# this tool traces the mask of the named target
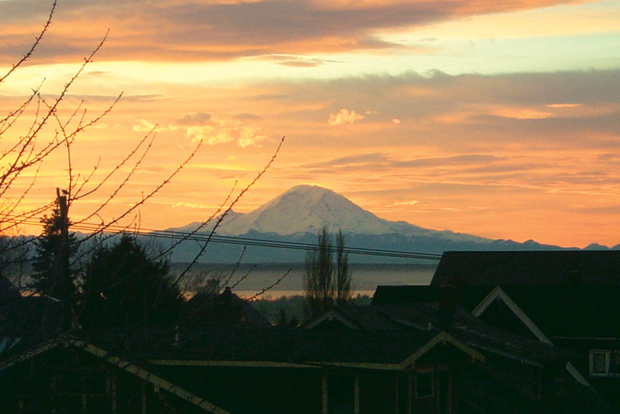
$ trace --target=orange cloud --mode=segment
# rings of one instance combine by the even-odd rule
[[[500,107],[492,110],[492,113],[497,116],[518,119],[522,120],[533,119],[545,119],[553,116],[551,113],[529,108],[518,108]]]
[[[54,17],[54,23],[41,46],[41,54],[35,56],[33,62],[43,58],[47,62],[59,62],[83,57],[110,28],[111,34],[100,57],[106,60],[200,61],[230,59],[252,56],[296,53],[300,54],[392,48],[398,45],[378,39],[375,35],[377,31],[417,27],[460,17],[545,7],[574,1],[558,0],[519,0],[508,2],[493,2],[484,0],[430,1],[386,1],[336,2],[303,0],[295,1],[282,0],[245,2],[220,1],[206,2],[174,1],[130,2],[94,0],[85,2],[60,3]],[[0,62],[6,63],[25,52],[44,20],[48,5],[42,3],[34,10],[30,2],[10,0],[0,2]],[[293,60],[283,62],[290,65],[312,65],[318,62]]]
[[[620,87],[618,70],[485,76],[481,75],[451,76],[437,72],[424,77],[411,73],[400,76],[369,76],[329,81],[299,79],[251,86],[199,83],[188,85],[148,80],[149,64],[134,78],[99,72],[91,72],[92,89],[69,98],[72,103],[86,97],[90,108],[103,106],[112,99],[103,80],[115,79],[129,86],[132,94],[120,102],[100,130],[90,130],[75,153],[76,170],[89,171],[101,153],[112,164],[127,152],[123,142],[144,134],[157,121],[161,126],[149,164],[139,171],[139,182],[131,189],[134,195],[153,183],[157,175],[175,168],[192,140],[203,139],[211,146],[198,154],[195,165],[188,167],[152,210],[148,210],[151,227],[181,225],[204,218],[205,211],[197,206],[212,205],[225,197],[235,179],[247,180],[271,158],[270,144],[286,134],[287,142],[275,165],[260,183],[260,191],[238,207],[247,210],[299,182],[320,182],[393,219],[403,219],[419,225],[507,238],[530,238],[567,245],[596,241],[608,243],[618,238],[609,229],[617,229],[620,180],[617,168],[620,150]],[[411,3],[417,7],[427,7],[427,15],[389,19],[389,14],[411,6],[388,4],[374,16],[366,10],[336,10],[337,16],[353,16],[360,25],[345,36],[333,32],[350,28],[348,23],[328,18],[289,36],[293,25],[273,29],[261,28],[251,39],[252,28],[240,28],[237,15],[228,29],[216,21],[208,37],[198,18],[181,25],[179,16],[189,13],[193,6],[169,1],[153,11],[152,27],[131,27],[112,36],[100,58],[110,59],[147,56],[152,59],[200,59],[258,54],[311,45],[310,51],[329,47],[323,39],[333,39],[344,51],[368,46],[370,27],[403,26],[450,18],[458,11],[439,13],[439,9],[454,7],[456,2]],[[79,54],[93,45],[73,43],[70,24],[46,45],[65,49],[43,49],[42,58]],[[46,189],[36,194],[47,201],[65,175],[65,165],[62,159],[46,164],[41,176]],[[195,6],[218,11],[221,18],[242,5],[232,2],[224,5],[211,2]],[[59,15],[59,21],[75,22],[85,27],[78,9],[74,15]],[[314,15],[333,12],[302,1],[291,8],[314,7]],[[0,105],[5,114],[17,100],[3,96]],[[415,200],[419,203],[389,210],[396,200]],[[364,128],[331,127],[360,121],[365,116]],[[169,23],[156,15],[176,7]],[[181,201],[187,206],[181,216],[170,207]],[[373,108],[374,112],[359,114],[349,108]],[[268,21],[275,22],[292,11],[283,11]],[[128,2],[121,14],[141,5]],[[131,204],[131,192],[121,202]],[[251,8],[269,7],[258,1]],[[104,17],[92,27],[103,26]],[[362,15],[370,21],[358,22]],[[402,123],[394,128],[395,118]]]
[[[356,122],[365,118],[364,116],[356,113],[352,110],[350,111],[346,109],[341,109],[337,114],[331,114],[328,123],[333,126],[346,124],[347,123],[352,124]]]

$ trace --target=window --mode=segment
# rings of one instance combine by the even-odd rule
[[[592,351],[590,355],[591,364],[590,362],[591,370],[591,375],[596,376],[600,375],[605,376],[608,374],[608,361],[609,353],[605,352],[596,351]]]
[[[598,350],[592,350],[590,353],[590,376],[609,377],[620,377],[620,351]]]
[[[401,373],[397,378],[396,384],[396,414],[412,414],[420,412],[425,412],[439,414],[448,414],[452,412],[452,372],[449,364],[439,364],[441,365],[426,366],[410,373],[408,372]]]
[[[433,372],[432,370],[427,370],[429,371],[416,372],[415,377],[415,395],[417,399],[431,397],[434,395]]]

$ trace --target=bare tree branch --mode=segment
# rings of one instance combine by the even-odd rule
[[[281,283],[292,271],[292,268],[289,268],[287,272],[284,274],[272,284],[268,286],[256,294],[245,300],[249,302],[257,298]]]
[[[39,33],[34,42],[30,48],[22,58],[14,64],[12,66],[7,73],[0,78],[0,84],[8,77],[19,67],[27,60],[31,57],[38,45],[50,26],[52,21],[53,15],[55,11],[57,3],[57,0],[54,0],[52,4],[51,9],[49,13],[48,18],[43,28]]]
[[[198,261],[206,249],[215,232],[226,216],[245,194],[266,172],[275,160],[284,142],[285,137],[282,137],[277,148],[272,157],[266,165],[246,187],[242,189],[235,199],[231,202],[229,206],[218,218],[213,228],[209,234],[206,241],[203,244],[199,252],[195,256],[193,260],[177,278],[172,286],[176,286],[179,282],[190,270]]]

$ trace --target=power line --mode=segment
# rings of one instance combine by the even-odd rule
[[[216,234],[211,235],[208,233],[195,233],[166,230],[147,229],[141,228],[131,231],[134,233],[142,236],[163,239],[175,240],[184,239],[191,241],[248,246],[294,250],[318,250],[316,244],[285,241],[280,241],[231,236],[224,236]],[[351,247],[344,247],[344,253],[355,255],[401,258],[422,260],[437,261],[441,260],[441,255],[437,254],[380,249],[375,249]],[[73,230],[89,232],[98,230],[99,225],[84,223],[71,226]],[[116,226],[111,226],[107,230],[118,231],[129,231],[126,227]],[[23,224],[36,225],[43,225],[39,222],[32,222],[28,220]],[[332,246],[332,251],[335,252],[336,248]]]
[[[294,250],[317,250],[316,244],[284,241],[279,241],[227,236],[221,236],[216,234],[211,237],[211,242],[223,244],[232,244],[262,247],[287,249]],[[442,255],[432,254],[400,251],[376,249],[372,249],[349,247],[345,247],[344,252],[349,254],[362,255],[382,256],[386,257],[405,258],[432,260],[439,260]],[[183,233],[177,234],[168,234],[150,233],[149,236],[177,239],[184,236]],[[193,235],[188,238],[192,240],[206,241],[209,235]],[[332,247],[332,251],[336,252],[336,248]]]

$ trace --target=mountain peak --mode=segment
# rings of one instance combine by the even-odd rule
[[[456,233],[447,230],[441,231],[423,228],[402,221],[396,222],[382,219],[331,190],[317,185],[297,185],[284,192],[252,212],[245,214],[229,212],[217,230],[218,234],[223,235],[295,241],[311,242],[316,240],[316,234],[322,227],[327,226],[331,232],[341,230],[347,235],[347,239],[352,245],[364,248],[439,253],[450,250],[537,250],[557,248],[556,246],[541,245],[531,240],[521,244],[510,240],[493,240],[466,234]],[[220,261],[238,257],[238,252],[215,246],[210,260]],[[272,253],[267,254],[265,249],[257,247],[256,262],[279,261]],[[299,260],[299,256],[283,255],[284,261]],[[182,261],[188,259],[188,253],[195,249],[193,245],[185,251]],[[193,223],[183,229],[196,228],[197,224]],[[209,231],[210,227],[200,231]],[[620,249],[620,245],[613,248]]]
[[[315,185],[299,185],[291,188],[250,213],[225,221],[220,228],[219,232],[224,234],[239,235],[254,231],[265,233],[274,233],[282,235],[289,235],[297,233],[317,233],[323,226],[328,226],[331,231],[342,229],[345,233],[368,234],[383,234],[397,232],[403,225],[382,219],[363,209],[346,198],[329,189]]]
[[[302,209],[309,214],[313,213],[310,209],[322,206],[330,208],[336,206],[345,207],[363,210],[343,196],[338,194],[331,190],[326,188],[314,185],[298,185],[286,191],[259,208],[259,210],[268,210],[277,206],[288,210],[289,208]]]
[[[217,229],[219,235],[242,236],[253,232],[283,236],[296,236],[310,233],[315,234],[326,225],[331,232],[341,230],[347,235],[411,237],[431,239],[436,243],[440,240],[445,240],[451,243],[474,242],[490,242],[490,240],[464,234],[426,229],[401,221],[397,222],[385,220],[362,208],[341,195],[329,189],[315,185],[297,185],[284,192],[252,212],[245,214],[230,212]],[[197,228],[197,222],[179,229],[188,230]],[[208,226],[200,231],[209,231],[212,227]]]
[[[332,202],[341,197],[341,202],[345,201],[352,204],[349,200],[333,191],[329,189],[316,185],[310,185],[304,184],[302,185],[298,185],[291,188],[272,200],[273,201],[279,201],[289,199],[313,203],[320,203],[322,199],[325,202]]]
[[[320,191],[322,192],[326,191],[327,192],[334,192],[331,190],[317,185],[305,184],[301,184],[293,187],[292,187],[283,193],[284,194],[294,192]]]

